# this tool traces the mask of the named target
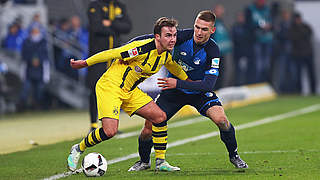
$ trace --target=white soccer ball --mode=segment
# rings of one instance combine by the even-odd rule
[[[103,176],[107,170],[107,162],[106,160],[101,154],[97,153],[89,153],[89,154],[85,156],[82,162],[82,166],[84,174],[89,177],[92,177]]]

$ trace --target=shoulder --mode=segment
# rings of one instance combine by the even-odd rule
[[[130,57],[131,58],[140,55],[145,54],[151,51],[152,50],[156,49],[154,38],[151,39],[141,40],[134,41],[129,43],[125,45],[120,47],[122,53],[121,54],[122,58],[126,58]]]
[[[192,38],[193,38],[193,36],[194,30],[190,28],[188,29],[179,29],[177,32],[177,43],[178,45]]]
[[[209,56],[214,57],[218,57],[220,55],[220,51],[218,46],[215,41],[211,38],[208,41],[206,47],[205,45],[205,50]]]

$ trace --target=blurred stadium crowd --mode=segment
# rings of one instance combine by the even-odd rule
[[[228,10],[221,4],[216,4],[212,10],[217,15],[216,26],[216,31],[213,36],[221,51],[221,58],[232,63],[232,74],[231,83],[225,83],[226,79],[223,74],[224,69],[230,68],[225,64],[221,64],[221,74],[216,89],[228,86],[237,86],[265,82],[270,83],[278,93],[283,94],[294,93],[301,94],[301,70],[304,66],[307,70],[311,93],[316,94],[316,82],[313,53],[312,30],[310,26],[304,22],[303,16],[291,8],[284,8],[278,1],[252,0],[252,4],[247,4],[243,11],[239,12],[231,27],[227,27],[224,22],[224,12]],[[0,25],[1,32],[7,32],[1,35],[0,64],[0,113],[39,109],[48,109],[66,107],[72,107],[56,94],[51,92],[60,84],[51,82],[57,78],[51,78],[58,74],[64,79],[68,79],[70,83],[84,86],[83,81],[86,77],[86,70],[74,70],[69,67],[69,58],[82,59],[88,58],[88,26],[82,22],[80,17],[76,15],[58,20],[48,17],[43,17],[41,13],[32,13],[31,21],[27,24],[23,23],[24,17],[18,16],[6,26]],[[6,1],[2,0],[0,6],[29,6],[38,2],[36,0],[20,0]],[[10,71],[11,64],[3,59],[9,59],[19,65],[18,74]],[[6,16],[2,12],[1,16]]]

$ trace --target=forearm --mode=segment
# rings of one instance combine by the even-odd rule
[[[189,81],[177,80],[177,88],[193,90],[200,91],[208,92],[209,91],[213,91],[217,78],[217,76],[212,75],[204,77],[204,80],[196,81]]]

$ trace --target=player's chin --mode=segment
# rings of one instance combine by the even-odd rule
[[[168,51],[172,51],[174,47],[174,45],[170,46],[168,46],[167,49]]]

